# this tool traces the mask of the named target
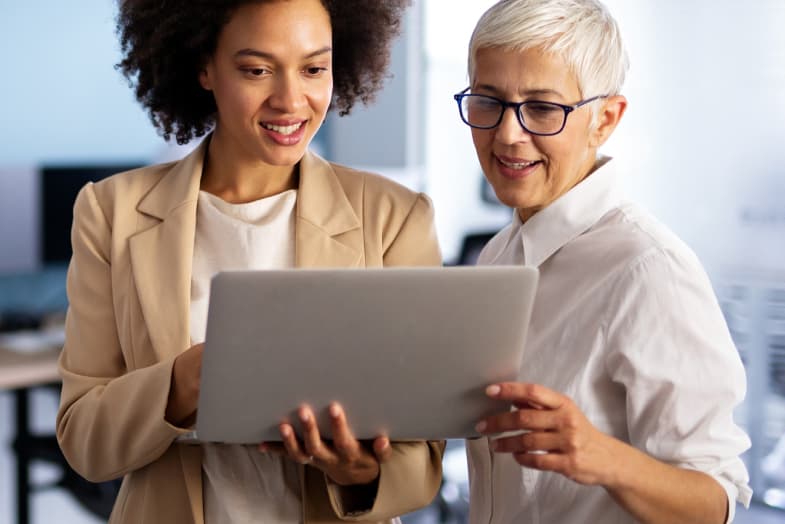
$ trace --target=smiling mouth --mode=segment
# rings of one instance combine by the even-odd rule
[[[274,124],[261,123],[261,126],[264,128],[286,136],[290,135],[294,133],[300,129],[305,123],[305,121],[299,123],[285,126],[274,125]]]
[[[497,160],[504,166],[516,170],[521,170],[534,165],[542,161],[535,161],[513,162],[505,161],[505,160],[497,156]]]

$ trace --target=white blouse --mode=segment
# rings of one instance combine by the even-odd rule
[[[751,446],[747,435],[733,421],[733,410],[743,399],[746,387],[745,373],[708,278],[694,253],[673,234],[635,204],[621,200],[614,165],[606,163],[577,186],[522,224],[516,212],[513,222],[493,238],[480,255],[479,265],[523,264],[539,267],[540,279],[519,380],[544,385],[569,396],[597,428],[669,464],[704,472],[716,479],[727,492],[732,521],[737,500],[747,507],[751,496],[746,468],[739,455]],[[470,473],[472,523],[631,523],[635,521],[601,487],[580,485],[559,474],[520,467],[509,454],[492,454],[485,438],[467,443]]]
[[[193,344],[204,341],[205,335],[210,279],[220,271],[294,268],[294,230],[296,190],[290,191],[245,204],[230,204],[209,193],[199,192],[191,286],[190,331]],[[277,522],[275,523],[302,523],[302,514],[297,466],[294,462],[275,455],[261,453],[253,446],[206,444],[203,450],[203,483],[205,524]]]

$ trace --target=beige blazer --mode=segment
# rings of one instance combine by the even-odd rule
[[[66,323],[66,342],[60,361],[63,389],[57,420],[57,438],[72,468],[93,482],[125,476],[110,521],[120,523],[203,523],[201,447],[174,443],[174,439],[188,429],[171,426],[164,419],[174,358],[189,347],[189,301],[197,202],[207,140],[184,160],[126,172],[83,188],[75,203],[72,236],[73,254],[67,281],[69,308]],[[301,162],[295,226],[295,258],[297,267],[365,267],[439,265],[441,261],[429,199],[382,177],[338,166],[308,152]],[[307,465],[300,468],[304,519],[307,523],[349,521],[380,522],[429,504],[441,483],[441,443],[395,443],[392,460],[382,465],[378,493],[369,512],[353,517],[342,507],[352,492],[341,491],[318,470]]]

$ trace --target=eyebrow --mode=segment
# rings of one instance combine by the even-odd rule
[[[234,54],[234,58],[245,57],[253,57],[273,60],[276,58],[274,54],[250,48],[246,48],[238,51]],[[303,57],[305,59],[309,59],[331,52],[333,48],[330,46],[326,46],[324,47],[312,52]]]
[[[558,91],[554,89],[539,88],[537,89],[530,89],[519,91],[519,94],[526,96],[535,96],[554,95],[563,98],[563,95]],[[490,92],[497,96],[501,94],[499,89],[493,85],[483,84],[478,84],[474,89],[481,90],[485,90]]]

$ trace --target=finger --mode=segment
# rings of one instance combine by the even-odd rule
[[[303,426],[303,437],[304,451],[314,459],[329,463],[335,462],[336,458],[333,453],[324,443],[321,437],[313,412],[309,406],[304,405],[299,408],[299,417]]]
[[[389,460],[392,455],[392,447],[389,440],[386,436],[380,436],[375,439],[373,443],[373,450],[377,460],[380,464]]]
[[[567,471],[567,458],[564,454],[548,453],[516,453],[512,456],[521,466],[544,471],[550,471],[564,473]]]
[[[475,427],[478,432],[484,434],[497,434],[505,431],[526,430],[548,430],[557,428],[557,414],[550,410],[532,409],[519,409],[491,416],[479,422]]]
[[[486,393],[489,397],[501,400],[512,401],[517,407],[526,407],[531,405],[540,406],[549,409],[557,409],[563,405],[567,399],[564,395],[538,384],[508,382],[490,385],[486,389]]]
[[[337,403],[332,403],[329,408],[330,420],[333,436],[333,443],[335,450],[341,458],[347,459],[357,457],[361,452],[361,446],[355,437],[348,425],[343,408]]]
[[[312,459],[307,453],[303,451],[297,440],[292,426],[288,424],[280,424],[279,429],[285,450],[290,459],[302,464],[310,463]]]
[[[544,432],[531,432],[513,436],[495,439],[490,443],[493,451],[501,453],[520,453],[543,452],[559,452],[562,448],[562,438],[558,433]]]

